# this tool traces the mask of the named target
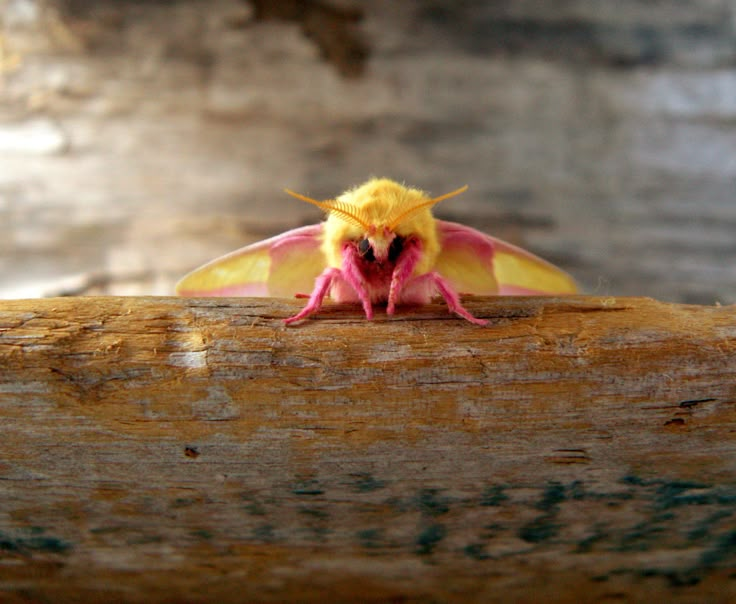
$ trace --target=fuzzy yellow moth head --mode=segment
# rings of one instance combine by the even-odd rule
[[[322,248],[329,266],[340,267],[342,263],[342,250],[345,242],[367,239],[377,260],[381,261],[387,258],[392,241],[398,236],[404,238],[413,237],[421,241],[423,254],[413,273],[419,275],[432,271],[440,248],[435,221],[430,208],[440,201],[464,191],[467,186],[436,198],[430,198],[423,191],[405,187],[389,179],[372,179],[364,184],[350,190],[333,200],[318,201],[287,190],[290,195],[319,207],[328,213],[323,232]]]

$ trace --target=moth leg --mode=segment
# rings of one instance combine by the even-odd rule
[[[390,315],[394,314],[396,304],[407,280],[411,277],[415,267],[421,258],[422,253],[421,242],[412,239],[405,242],[404,247],[397,261],[392,274],[387,304],[386,312]]]
[[[361,302],[366,318],[370,320],[373,316],[372,304],[364,283],[364,278],[358,267],[359,254],[353,245],[347,245],[343,247],[343,262],[341,276],[352,288],[356,293]]]
[[[319,310],[326,295],[335,279],[340,277],[341,272],[339,269],[330,267],[324,270],[322,274],[316,279],[314,288],[305,307],[297,314],[284,320],[285,324],[289,324],[301,320]]]
[[[433,272],[428,274],[435,286],[444,299],[448,306],[449,310],[459,315],[472,323],[479,325],[487,325],[488,321],[483,319],[476,318],[468,311],[463,307],[458,294],[442,276],[436,272]]]

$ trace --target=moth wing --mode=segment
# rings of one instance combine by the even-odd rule
[[[548,262],[514,245],[460,224],[437,220],[441,249],[436,264],[436,270],[451,283],[457,292],[480,295],[537,295],[578,293],[577,287],[571,276]]]
[[[298,293],[309,293],[314,286],[315,278],[325,269],[326,261],[320,248],[322,231],[322,224],[317,224],[294,229],[271,238],[247,246],[211,261],[184,276],[176,285],[176,294],[184,296],[196,297],[203,296],[222,297],[226,296],[291,297]]]

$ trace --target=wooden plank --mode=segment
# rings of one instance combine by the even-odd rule
[[[529,601],[543,594],[545,602],[622,601],[732,602],[736,591],[736,308],[672,305],[641,298],[481,298],[468,301],[470,311],[492,321],[488,329],[469,325],[436,304],[365,322],[354,307],[329,306],[315,319],[289,329],[280,322],[303,302],[259,299],[77,298],[0,301],[0,405],[3,455],[0,461],[0,600],[10,602],[99,600],[136,602],[263,601]]]

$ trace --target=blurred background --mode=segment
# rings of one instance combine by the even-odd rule
[[[458,221],[522,245],[570,271],[589,294],[644,295],[675,302],[736,303],[736,0],[381,0],[369,2],[334,0],[2,0],[0,46],[0,298],[101,294],[170,294],[177,279],[200,263],[250,242],[321,219],[320,211],[283,194],[285,186],[316,198],[330,198],[374,175],[390,177],[438,196],[467,183],[470,191],[437,207],[437,216]]]

